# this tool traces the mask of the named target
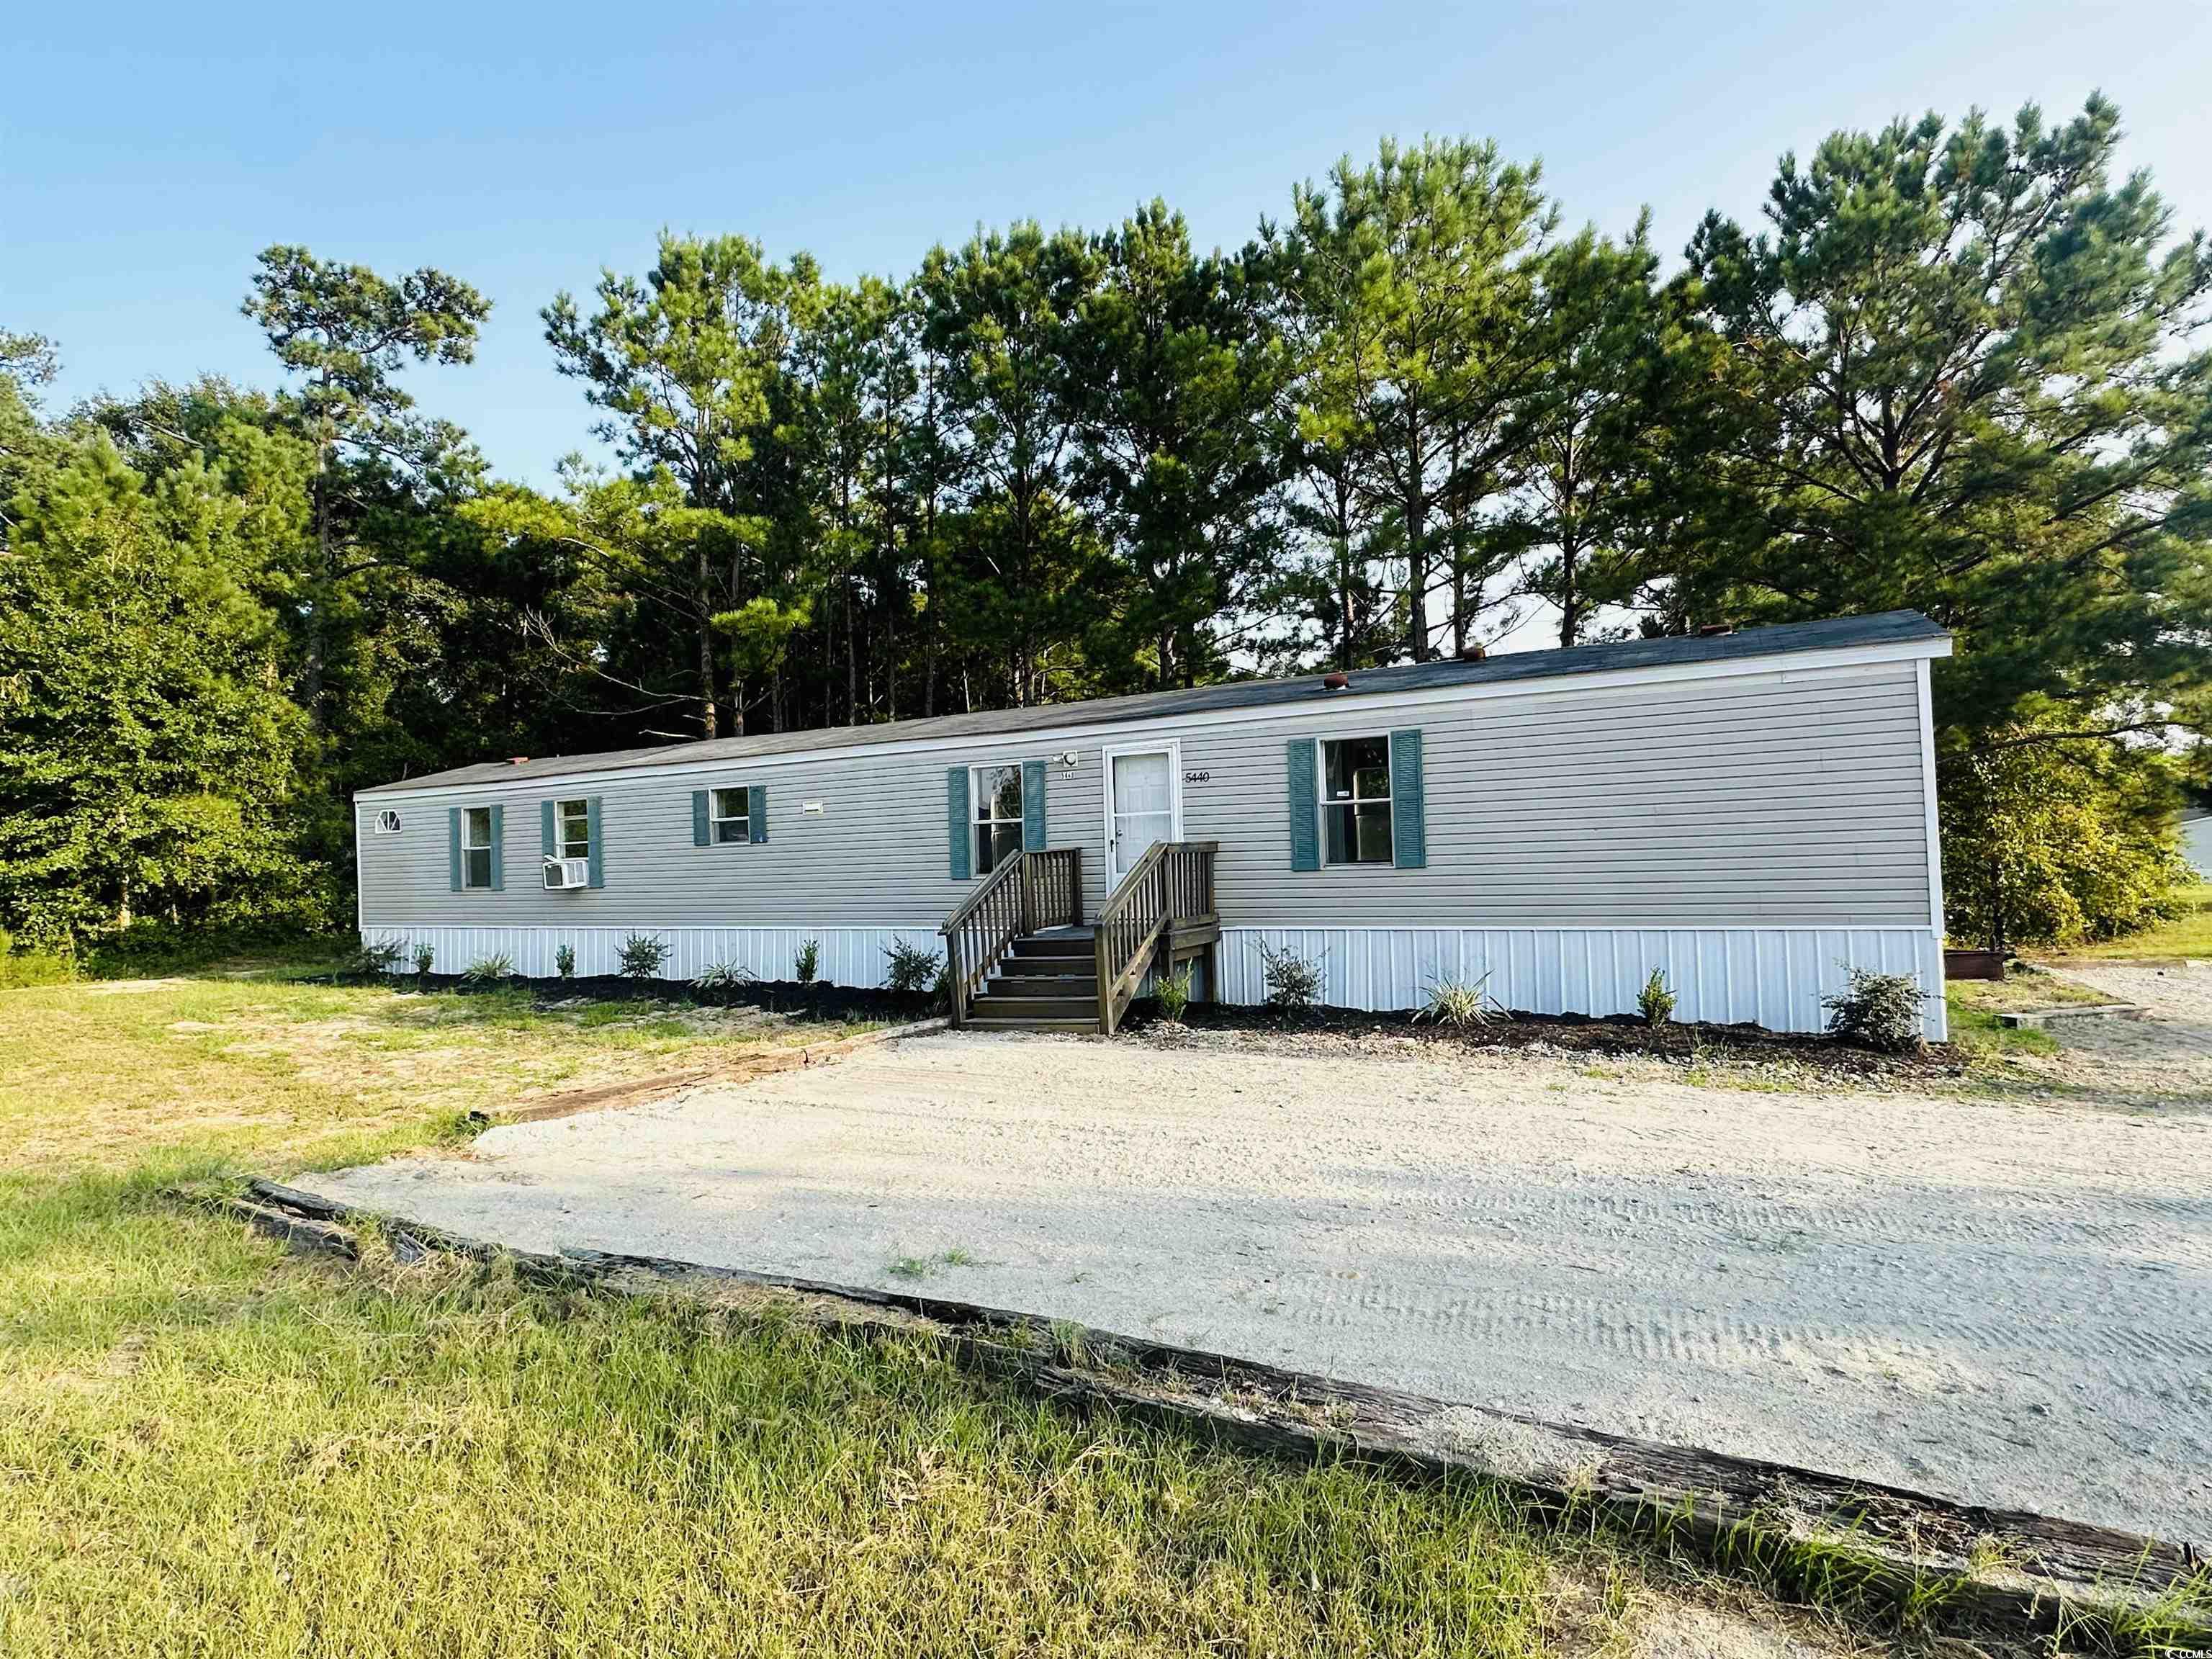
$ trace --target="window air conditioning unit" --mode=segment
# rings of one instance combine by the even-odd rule
[[[544,887],[550,891],[586,888],[589,882],[589,864],[586,859],[546,859],[544,867]]]

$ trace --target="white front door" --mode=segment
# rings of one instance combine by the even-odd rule
[[[1106,793],[1107,881],[1109,893],[1152,844],[1180,837],[1179,749],[1172,744],[1158,747],[1106,750]]]

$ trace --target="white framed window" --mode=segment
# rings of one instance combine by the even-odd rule
[[[582,799],[557,801],[556,807],[556,854],[563,859],[589,859],[591,849],[589,801]]]
[[[1387,734],[1320,740],[1322,763],[1318,770],[1323,862],[1331,865],[1393,862],[1393,833],[1390,784],[1390,743]]]
[[[462,815],[462,855],[464,886],[470,889],[490,889],[493,884],[493,814],[490,807],[471,807],[465,809]]]
[[[1022,769],[1018,763],[982,765],[971,768],[971,799],[974,814],[972,831],[974,848],[973,874],[981,877],[1022,850],[1024,840]]]
[[[374,825],[374,833],[380,835],[398,834],[401,828],[401,815],[396,809],[382,809],[377,814]]]
[[[710,792],[710,826],[712,840],[717,843],[747,842],[750,838],[750,789],[744,787],[718,787]]]

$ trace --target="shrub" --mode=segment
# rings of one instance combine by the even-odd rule
[[[1278,949],[1261,940],[1258,947],[1262,959],[1267,1006],[1291,1012],[1307,1012],[1317,1005],[1323,990],[1322,963],[1320,957],[1307,957],[1287,946]]]
[[[671,952],[670,944],[661,937],[633,933],[626,938],[618,948],[617,956],[618,970],[623,976],[642,981],[658,980]]]
[[[939,953],[902,939],[887,948],[887,982],[891,991],[909,994],[933,989],[940,979],[943,963]]]
[[[1156,978],[1155,993],[1163,1017],[1171,1023],[1181,1023],[1190,1002],[1194,980],[1194,969],[1187,963],[1179,972]]]
[[[426,977],[433,971],[435,953],[434,945],[425,942],[416,945],[413,953],[413,963],[417,975]]]
[[[708,964],[696,975],[693,981],[695,988],[704,993],[726,994],[740,990],[754,982],[757,977],[750,969],[732,960]]]
[[[382,975],[392,973],[405,953],[404,943],[395,938],[386,938],[372,942],[364,939],[342,964],[342,972],[361,975]]]
[[[575,951],[573,945],[564,943],[556,948],[555,955],[555,965],[557,976],[563,981],[574,978],[576,963]]]
[[[1847,990],[1823,999],[1822,1006],[1829,1014],[1828,1034],[1839,1041],[1886,1052],[1907,1052],[1922,1046],[1922,1006],[1927,997],[1911,975],[1881,973],[1851,967]]]
[[[460,975],[462,982],[471,987],[484,988],[499,985],[514,975],[515,969],[513,957],[507,952],[497,952],[473,962]]]
[[[1654,967],[1637,998],[1638,1012],[1648,1024],[1654,1026],[1665,1024],[1672,1019],[1677,1001],[1676,995],[1668,987],[1662,969]]]
[[[801,984],[812,984],[817,978],[820,947],[818,939],[810,939],[799,946],[795,957],[794,971],[796,981]]]
[[[58,952],[18,948],[10,933],[0,928],[0,990],[65,982],[76,977],[75,964],[70,957]]]
[[[1471,983],[1449,977],[1431,986],[1426,1005],[1413,1016],[1416,1021],[1426,1019],[1440,1024],[1459,1027],[1478,1027],[1488,1024],[1493,1018],[1504,1018],[1504,1011],[1488,996],[1486,987],[1488,973]]]

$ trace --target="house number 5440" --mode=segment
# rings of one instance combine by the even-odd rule
[[[1204,770],[1185,771],[1182,776],[1185,783],[1203,783],[1210,780],[1210,772]]]

